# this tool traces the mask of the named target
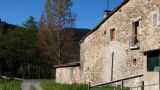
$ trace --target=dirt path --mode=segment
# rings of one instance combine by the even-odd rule
[[[23,80],[22,87],[21,85],[22,89],[23,90],[29,90],[31,85],[35,87],[36,89],[37,90],[42,90],[41,86],[40,88],[40,83],[44,80],[38,80],[32,79],[34,80]]]

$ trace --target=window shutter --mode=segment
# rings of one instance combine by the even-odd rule
[[[110,41],[112,41],[112,31],[110,29]]]
[[[153,27],[157,27],[158,25],[158,14],[156,12],[154,15],[153,13],[152,20],[152,25]]]
[[[152,16],[152,27],[160,27],[160,13],[154,13]]]
[[[135,46],[135,22],[132,22],[132,26],[130,39],[130,46],[133,47]]]
[[[116,36],[115,29],[116,28],[110,30],[110,41],[114,41]]]
[[[157,17],[158,27],[160,27],[160,13],[158,13],[158,19]]]
[[[131,36],[135,36],[135,32],[136,26],[135,28],[136,25],[135,24],[137,23],[133,22],[132,21],[132,25]]]

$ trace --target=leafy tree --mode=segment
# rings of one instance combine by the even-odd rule
[[[36,19],[32,16],[30,16],[28,20],[23,24],[24,28],[26,28],[28,30],[37,30],[38,28],[37,24],[38,26],[38,23],[34,20]]]

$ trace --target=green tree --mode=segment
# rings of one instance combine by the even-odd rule
[[[34,17],[32,16],[30,16],[28,20],[23,24],[23,27],[27,29],[28,30],[37,30],[38,28],[38,23],[36,22]]]
[[[9,32],[5,35],[0,38],[1,39],[0,48],[0,58],[5,61],[6,67],[7,68],[9,68],[4,70],[10,70],[5,72],[12,72],[13,76],[17,72],[19,65],[21,62],[26,62],[24,61],[30,60],[34,58],[33,56],[34,56],[36,50],[35,50],[36,48],[34,44],[35,42],[35,38],[34,34],[30,33],[28,32],[30,31],[20,30],[13,30]]]

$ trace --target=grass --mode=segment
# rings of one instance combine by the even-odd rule
[[[43,90],[87,90],[87,85],[86,85],[80,84],[82,85],[76,84],[69,85],[67,84],[58,84],[53,81],[45,81],[41,83],[41,88],[42,86]]]
[[[110,85],[106,85],[108,86],[98,87],[91,88],[91,90],[121,90],[120,87],[114,87]],[[128,88],[124,88],[123,90],[130,90]]]
[[[53,81],[45,81],[41,83],[41,88],[42,86],[43,90],[88,90],[88,86],[83,84],[79,85],[80,84],[74,84],[70,85],[66,84],[58,84]],[[120,87],[114,87],[110,85],[106,85],[108,86],[99,87],[95,87],[90,89],[91,90],[121,90]],[[127,89],[122,89],[125,90],[130,90],[126,88]]]
[[[0,79],[0,90],[21,90],[21,83],[23,82],[16,80],[10,80]]]
[[[30,87],[30,90],[36,90],[34,86],[32,84]]]

